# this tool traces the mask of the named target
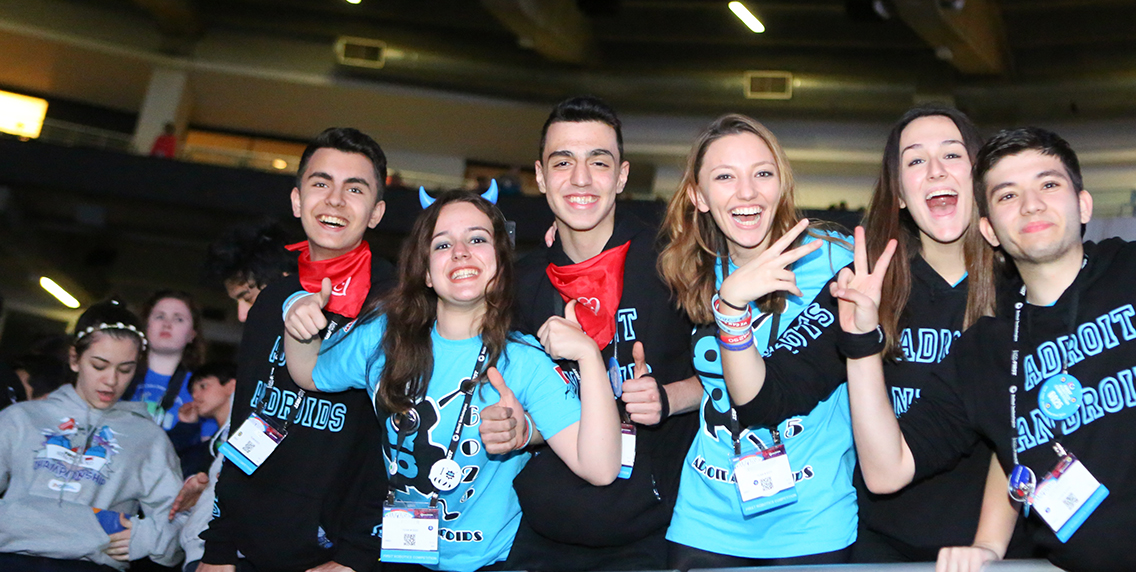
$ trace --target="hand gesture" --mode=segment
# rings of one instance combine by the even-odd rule
[[[815,240],[805,245],[786,251],[796,238],[808,228],[808,219],[802,219],[798,224],[754,259],[744,264],[724,280],[719,289],[719,297],[730,306],[741,307],[772,292],[785,291],[797,296],[803,295],[796,284],[795,274],[787,268],[800,259],[821,247],[823,241]]]
[[[316,337],[322,329],[326,327],[328,322],[322,311],[331,295],[332,289],[330,279],[325,277],[322,281],[320,292],[302,297],[292,304],[285,317],[285,330],[296,340],[306,342]]]
[[[866,333],[875,329],[879,323],[878,312],[883,281],[897,245],[896,239],[890,240],[878,259],[873,270],[869,273],[864,227],[857,227],[855,231],[854,259],[853,270],[846,267],[840,271],[836,282],[830,285],[830,293],[838,299],[838,304],[841,327],[847,332],[857,334]]]
[[[548,319],[537,332],[537,336],[548,354],[553,360],[562,359],[578,361],[593,352],[598,355],[599,350],[595,342],[583,330],[575,314],[576,300],[571,300],[565,305],[565,317],[553,316]]]
[[[121,562],[125,562],[129,561],[129,548],[132,524],[129,518],[124,514],[119,513],[119,518],[120,522],[125,529],[116,533],[109,535],[110,543],[104,551],[107,555],[113,559]]]
[[[183,404],[178,411],[178,418],[179,422],[188,423],[196,423],[199,419],[199,415],[195,401],[191,401]]]
[[[662,421],[662,404],[659,393],[661,389],[655,379],[648,374],[644,348],[642,342],[636,342],[633,347],[634,371],[634,378],[623,382],[621,399],[625,402],[625,408],[632,421],[645,425],[654,425]]]
[[[193,508],[200,497],[209,484],[209,478],[207,474],[203,472],[199,472],[187,478],[172,505],[167,518],[172,521],[177,513],[186,510]]]
[[[993,550],[980,546],[962,546],[960,547],[944,547],[940,549],[935,568],[936,572],[978,572],[983,569],[988,562],[1001,560]]]
[[[482,410],[480,414],[481,420],[479,427],[480,437],[488,455],[503,454],[523,448],[528,438],[527,427],[523,408],[512,391],[507,386],[502,376],[496,368],[490,367],[486,374],[490,383],[500,394],[500,401]]]

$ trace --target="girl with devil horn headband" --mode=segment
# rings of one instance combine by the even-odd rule
[[[298,384],[327,392],[362,386],[373,392],[378,410],[393,413],[383,417],[388,436],[383,450],[391,486],[385,493],[383,562],[411,562],[442,570],[475,570],[507,559],[521,512],[511,482],[530,456],[526,451],[488,457],[478,435],[479,410],[498,402],[515,403],[531,414],[524,431],[542,434],[556,454],[580,476],[598,486],[613,482],[620,468],[619,418],[602,360],[593,343],[569,317],[540,331],[541,351],[536,339],[510,332],[512,293],[512,255],[502,214],[490,201],[473,193],[456,190],[430,202],[414,226],[400,257],[398,286],[358,321],[330,339],[325,349],[315,337],[323,326],[318,309],[329,293],[329,289],[293,305],[286,318],[288,367]],[[578,360],[582,379],[571,383],[549,358]],[[433,531],[418,538],[404,524],[414,521]]]

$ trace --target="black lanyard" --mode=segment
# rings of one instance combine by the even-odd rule
[[[267,383],[255,410],[255,413],[262,418],[266,418],[264,412],[264,408],[269,395],[274,386],[274,374],[277,366],[273,364],[270,369],[270,375]],[[301,388],[297,392],[291,408],[298,413],[303,399],[305,395],[305,390]],[[290,414],[284,417],[282,430],[285,434],[291,421],[292,415]]]
[[[479,353],[472,372],[469,378],[461,383],[460,390],[463,395],[463,403],[445,457],[446,461],[452,459],[457,449],[460,439],[462,428],[465,423],[471,404],[474,389],[488,367],[488,347],[483,344]],[[402,444],[411,431],[418,429],[417,416],[412,408],[408,413],[403,415],[402,423],[398,423],[399,429],[391,463],[388,472],[390,476],[388,484],[388,500],[393,501],[395,493],[394,481],[398,472],[398,458],[401,452]],[[436,503],[439,492],[436,487],[431,487],[435,489],[430,493],[431,505]],[[391,415],[393,420],[398,415]]]
[[[732,405],[732,398],[730,401],[731,434],[734,452],[735,455],[741,455],[741,444],[740,442],[741,430],[736,411]],[[770,315],[772,315],[769,335],[767,343],[767,348],[772,348],[777,340],[781,313],[773,310]],[[726,256],[719,256],[719,260],[722,270],[723,282],[729,274],[729,264]],[[775,426],[770,429],[773,440],[773,446],[780,445],[780,439],[779,432]],[[724,371],[723,373],[723,383],[724,381]]]
[[[1020,345],[1022,319],[1021,318],[1023,308],[1026,303],[1026,287],[1024,284],[1020,290],[1020,300],[1015,303],[1015,313],[1011,353],[1011,375],[1015,380],[1009,389],[1010,398],[1012,459],[1015,466],[1019,464],[1017,453],[1018,444],[1016,406],[1016,397],[1018,389],[1018,384],[1016,380],[1019,374]],[[1075,331],[1079,305],[1080,291],[1075,288],[1075,283],[1069,287],[1075,289],[1070,297],[1068,315],[1065,326],[1071,331]],[[1069,365],[1068,360],[1068,349],[1059,345],[1058,350],[1062,364],[1062,373],[1067,374]],[[1088,260],[1086,254],[1082,261],[1081,268],[1083,269]],[[1055,437],[1056,446],[1060,447],[1059,439]]]

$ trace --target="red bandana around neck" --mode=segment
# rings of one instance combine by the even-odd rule
[[[332,284],[332,293],[325,309],[331,312],[352,319],[357,317],[369,292],[371,283],[371,253],[368,243],[364,241],[350,252],[328,260],[311,261],[310,246],[306,240],[285,247],[291,251],[299,251],[298,265],[299,277],[302,287],[309,292],[320,292],[323,278],[328,277]]]
[[[577,300],[576,315],[584,331],[603,349],[611,342],[615,334],[615,316],[622,295],[625,260],[631,241],[579,263],[565,266],[548,265],[546,272],[552,284],[566,302],[572,299]]]

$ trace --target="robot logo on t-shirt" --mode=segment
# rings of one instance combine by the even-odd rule
[[[384,443],[383,454],[388,463],[397,459],[398,477],[392,479],[392,484],[399,492],[410,492],[411,488],[426,496],[435,490],[429,479],[430,468],[436,462],[444,458],[446,453],[446,449],[430,441],[431,433],[438,423],[439,415],[437,408],[431,399],[427,398],[419,402],[407,416],[410,420],[402,423],[412,423],[417,418],[417,428],[412,427],[403,439],[402,443],[398,443],[400,427],[394,423],[393,418],[387,420],[387,438]]]
[[[454,426],[463,404],[463,395],[458,389],[436,401],[429,396],[416,404],[411,415],[411,428],[407,430],[402,443],[398,444],[400,426],[391,419],[387,421],[387,438],[384,444],[384,456],[388,463],[397,456],[398,476],[391,481],[397,491],[408,494],[416,493],[426,499],[436,490],[429,477],[431,469],[438,462],[446,458],[447,447],[454,433]],[[472,485],[477,473],[477,465],[473,458],[484,453],[477,439],[463,439],[455,450],[453,459],[463,470],[458,488],[464,486],[468,489],[453,495],[445,494],[439,499],[443,520],[450,521],[460,516],[460,511],[448,512],[473,495]],[[480,422],[478,406],[472,404],[464,427],[476,427]],[[454,410],[442,421],[442,411]],[[452,497],[451,503],[446,504],[446,497]]]

